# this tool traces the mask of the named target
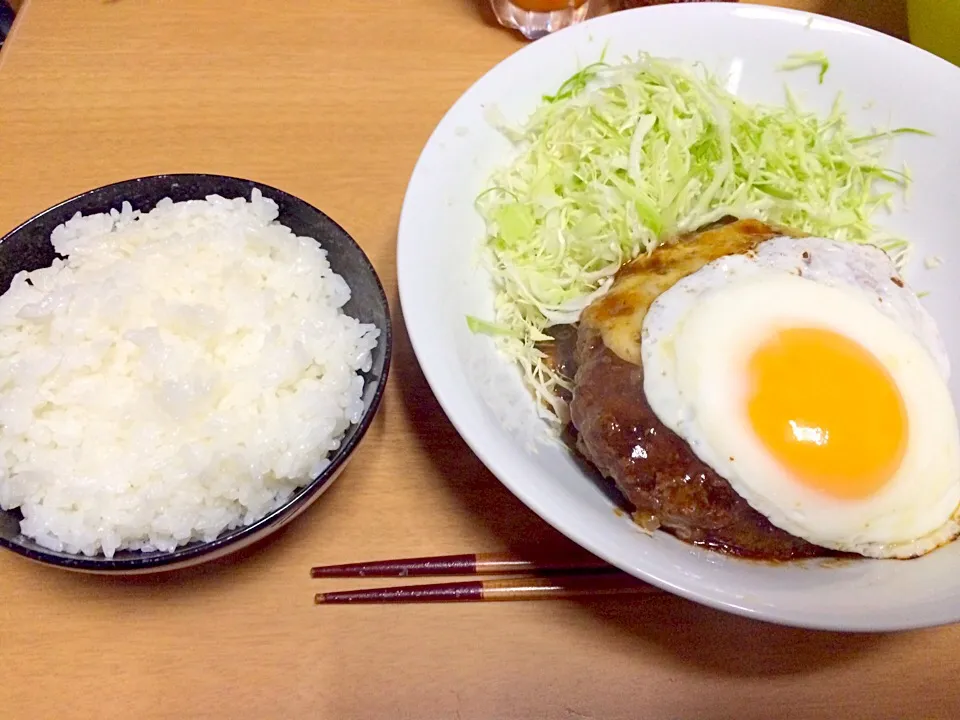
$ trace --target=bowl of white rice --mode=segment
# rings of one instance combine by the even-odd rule
[[[337,478],[373,420],[383,394],[390,362],[391,328],[388,303],[377,274],[360,247],[339,225],[308,203],[267,185],[235,178],[190,174],[139,178],[91,190],[41,213],[1,238],[0,247],[0,545],[35,561],[82,572],[140,573],[184,567],[228,554],[265,537],[302,513]]]

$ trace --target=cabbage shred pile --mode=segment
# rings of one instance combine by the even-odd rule
[[[470,329],[494,336],[501,350],[518,363],[543,417],[557,427],[567,416],[560,388],[570,389],[569,381],[550,368],[536,343],[551,340],[544,330],[554,324],[575,322],[584,308],[608,288],[618,267],[670,237],[695,230],[728,215],[759,219],[838,240],[875,243],[901,261],[908,244],[878,231],[870,221],[874,211],[890,206],[894,192],[907,186],[909,174],[882,167],[880,161],[887,141],[906,129],[859,136],[849,128],[838,98],[827,118],[802,110],[788,90],[784,107],[753,106],[736,97],[700,67],[642,55],[637,60],[614,66],[599,62],[580,70],[542,103],[522,129],[500,128],[520,149],[515,161],[495,174],[476,202],[489,232],[481,252],[496,286],[495,312],[492,321],[468,317]]]

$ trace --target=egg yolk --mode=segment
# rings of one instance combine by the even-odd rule
[[[752,390],[748,398],[748,414],[754,430],[767,449],[800,483],[840,499],[854,499],[870,496],[890,480],[902,461],[907,443],[907,416],[904,401],[892,376],[878,359],[861,345],[833,331],[815,328],[793,328],[780,330],[755,350],[748,363]]]

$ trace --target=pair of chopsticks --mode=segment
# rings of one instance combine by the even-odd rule
[[[311,571],[311,578],[391,578],[469,576],[510,576],[505,578],[388,587],[321,593],[315,595],[315,604],[431,603],[440,602],[470,602],[561,599],[568,598],[633,595],[656,593],[657,589],[640,581],[593,557],[582,557],[563,560],[551,559],[538,560],[503,554],[486,553],[453,555],[376,561],[314,567]]]

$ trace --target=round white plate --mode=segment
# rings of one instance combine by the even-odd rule
[[[515,150],[489,123],[491,107],[513,122],[522,122],[546,94],[582,66],[597,59],[605,47],[610,61],[642,52],[703,62],[746,100],[782,103],[787,83],[806,107],[826,113],[840,90],[852,121],[864,128],[906,126],[925,128],[936,137],[902,136],[888,159],[894,168],[906,160],[916,180],[907,201],[879,223],[913,240],[916,252],[906,275],[917,289],[931,292],[924,301],[938,322],[956,368],[960,363],[960,218],[960,68],[888,36],[841,21],[789,10],[738,4],[679,4],[640,9],[601,17],[531,44],[499,64],[466,92],[441,121],[423,151],[408,187],[399,228],[398,267],[403,314],[420,364],[444,410],[471,448],[503,483],[542,518],[592,552],[633,575],[698,602],[756,618],[805,627],[846,630],[892,630],[960,621],[960,542],[913,561],[808,562],[776,565],[740,560],[691,547],[662,532],[647,536],[625,517],[617,516],[610,500],[561,447],[536,441],[543,430],[515,368],[497,353],[489,339],[469,332],[464,316],[491,317],[492,290],[488,276],[475,262],[475,253],[484,236],[484,225],[473,206],[493,169],[509,161]],[[776,70],[790,52],[824,51],[832,62],[823,84],[817,84],[817,67],[787,73]],[[938,270],[925,269],[924,259],[935,254],[945,261]],[[955,403],[960,407],[960,374],[950,383]]]

